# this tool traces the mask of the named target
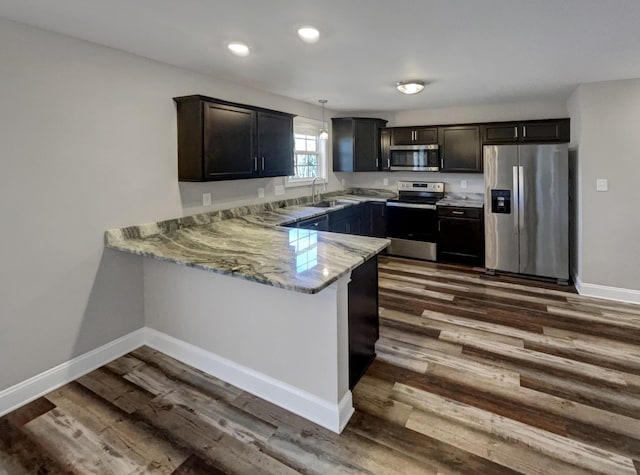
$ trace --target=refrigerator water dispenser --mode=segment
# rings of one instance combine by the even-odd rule
[[[511,214],[511,190],[505,190],[491,189],[491,209],[492,213],[507,214]]]

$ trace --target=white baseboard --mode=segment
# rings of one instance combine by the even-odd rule
[[[146,345],[222,380],[238,387],[337,433],[342,431],[354,412],[351,390],[347,392],[338,404],[333,404],[314,395],[190,344],[155,330],[145,327],[59,365],[0,392],[0,416],[8,413],[142,346]]]
[[[95,349],[63,363],[0,392],[0,416],[4,415],[100,367],[141,346],[145,343],[146,328],[142,328],[110,342]]]
[[[146,328],[146,344],[152,348],[266,400],[332,431],[337,433],[341,432],[354,412],[351,391],[348,391],[339,403],[333,404],[312,394],[207,351],[201,348],[150,328]]]
[[[627,289],[596,284],[584,283],[576,274],[573,278],[576,289],[580,295],[628,303],[640,304],[640,291],[631,289]]]

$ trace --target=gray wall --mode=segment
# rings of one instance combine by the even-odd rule
[[[212,192],[213,209],[258,201],[257,187],[265,187],[267,200],[274,200],[274,185],[284,182],[282,178],[199,184],[179,184],[177,180],[176,115],[172,97],[196,93],[281,110],[316,119],[322,117],[320,107],[217,80],[118,51],[0,19],[0,140],[2,156],[0,175],[0,221],[2,225],[0,292],[0,386],[1,390],[143,326],[144,314],[141,259],[104,250],[102,238],[105,229],[190,214],[202,210],[202,192]],[[285,197],[309,194],[308,187],[288,189]],[[330,174],[330,189],[339,188],[339,178]]]
[[[581,85],[570,98],[569,103],[578,154],[578,220],[579,251],[577,271],[583,283],[600,285],[640,291],[640,213],[638,206],[637,180],[640,175],[640,135],[637,128],[640,123],[640,79],[601,82]],[[596,182],[598,178],[609,179],[609,192],[596,192]]]

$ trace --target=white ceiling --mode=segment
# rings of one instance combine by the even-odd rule
[[[314,103],[321,98],[329,99],[328,108],[343,111],[386,111],[566,97],[581,82],[640,77],[640,0],[219,0],[0,0],[1,16],[271,92]],[[394,90],[395,81],[418,78],[432,82],[421,94],[405,97]],[[297,39],[297,27],[309,23],[321,29],[321,42],[310,46]],[[232,57],[224,45],[231,40],[242,40],[250,45],[253,53],[247,58]]]

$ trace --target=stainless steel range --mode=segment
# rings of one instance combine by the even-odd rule
[[[388,201],[387,202],[388,236],[391,240],[391,245],[387,248],[388,253],[394,255],[436,261],[437,251],[438,220],[437,216],[436,203],[444,197],[444,182],[398,181],[397,186],[399,197]]]

